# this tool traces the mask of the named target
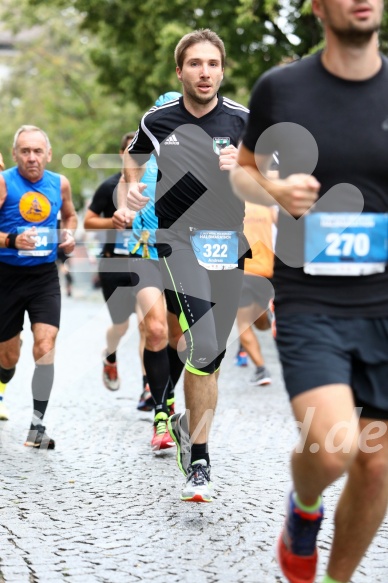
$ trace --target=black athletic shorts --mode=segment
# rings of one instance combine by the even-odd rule
[[[132,314],[136,312],[136,294],[133,287],[133,281],[131,276],[127,258],[101,258],[99,264],[99,273],[102,292],[108,308],[112,322],[115,324],[123,324]]]
[[[304,392],[318,387],[333,384],[346,384],[352,388],[356,407],[363,407],[361,417],[380,419],[388,419],[388,318],[375,319],[355,318],[341,318],[330,316],[301,313],[277,317],[276,322],[277,333],[276,340],[282,366],[286,388],[291,399]]]
[[[241,290],[244,262],[244,258],[239,259],[239,267],[231,270],[211,271],[199,265],[191,246],[188,233],[178,233],[171,230],[167,233],[157,233],[160,268],[165,289],[165,294],[168,302],[178,317],[188,348],[188,359],[185,368],[195,374],[211,374],[219,368],[225,353],[227,341],[235,319]]]
[[[249,307],[253,304],[260,305],[263,309],[267,309],[269,301],[273,298],[274,292],[272,284],[270,280],[264,277],[244,274],[241,292],[239,302],[239,308]]]
[[[0,342],[10,340],[22,331],[25,314],[27,311],[31,324],[39,323],[48,324],[60,328],[61,295],[57,267],[55,262],[48,263],[30,267],[9,265],[0,261]]]
[[[138,292],[145,288],[153,287],[163,291],[163,285],[159,268],[159,262],[156,260],[132,257],[123,257],[115,258],[101,258],[99,265],[99,271],[102,290],[112,320],[116,325],[125,322],[136,309],[136,297]]]

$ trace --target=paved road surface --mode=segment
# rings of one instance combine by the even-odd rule
[[[35,583],[57,582],[76,583],[129,583],[142,581],[151,583],[271,583],[283,581],[274,558],[274,545],[284,518],[284,496],[289,487],[288,455],[297,436],[282,383],[274,346],[269,333],[260,334],[268,366],[273,376],[273,385],[263,388],[250,387],[247,382],[254,368],[240,369],[234,366],[235,342],[230,345],[220,378],[220,397],[211,443],[212,472],[217,494],[213,504],[199,505],[180,502],[179,495],[183,477],[177,469],[173,450],[154,457],[150,449],[152,414],[136,412],[136,404],[140,391],[141,375],[137,353],[137,333],[135,320],[118,353],[122,387],[118,393],[109,393],[101,383],[101,357],[108,314],[98,292],[90,295],[76,291],[76,298],[64,298],[62,324],[58,344],[54,391],[46,418],[48,431],[57,441],[57,450],[46,452],[33,451],[23,446],[31,412],[30,380],[33,368],[29,324],[25,331],[22,357],[15,376],[8,388],[6,398],[12,419],[0,423],[1,468],[0,477],[0,582]],[[352,583],[388,583],[387,543],[388,526],[387,520]],[[329,490],[325,498],[327,512],[320,538],[321,557],[319,571],[322,576],[330,542],[334,503],[340,483]],[[182,404],[182,389],[178,386],[178,409]]]

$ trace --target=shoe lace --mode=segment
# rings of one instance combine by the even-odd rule
[[[116,364],[112,363],[105,363],[104,368],[104,370],[106,374],[109,378],[111,380],[117,380],[118,377],[117,368]]]
[[[167,430],[167,422],[164,420],[160,420],[156,423],[156,427],[155,434],[158,435],[163,435]]]
[[[197,486],[201,486],[205,485],[210,482],[210,477],[209,470],[210,468],[202,465],[202,464],[189,465],[188,470],[187,481],[190,481],[193,485]]]
[[[322,512],[317,512],[316,517],[311,519],[302,518],[295,510],[290,516],[287,522],[287,530],[291,542],[292,552],[298,555],[305,556],[313,555],[316,547],[316,541],[323,517]]]

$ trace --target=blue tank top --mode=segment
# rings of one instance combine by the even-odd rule
[[[148,246],[150,259],[158,260],[157,250],[154,246],[156,240],[155,233],[158,227],[158,220],[155,214],[155,194],[158,170],[156,158],[152,154],[146,165],[146,170],[140,181],[148,185],[143,194],[151,199],[144,208],[136,214],[132,227],[132,232],[129,240],[129,244],[128,248],[130,252],[132,251],[142,237],[142,231],[149,231]],[[143,257],[143,244],[133,253],[137,256]]]
[[[35,249],[30,251],[4,248],[0,248],[0,261],[9,264],[20,266],[32,266],[55,261],[57,256],[57,215],[62,205],[60,174],[45,170],[42,178],[37,182],[33,183],[22,177],[16,166],[2,172],[6,185],[7,195],[3,205],[0,210],[0,231],[7,233],[20,233],[24,230],[35,226],[38,232]]]

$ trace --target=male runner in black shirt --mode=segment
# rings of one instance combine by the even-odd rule
[[[142,193],[145,187],[141,183],[142,166],[154,152],[157,157],[159,172],[155,206],[159,224],[157,238],[160,263],[168,304],[173,307],[181,325],[188,349],[184,382],[186,413],[173,415],[169,421],[169,430],[177,446],[178,465],[188,480],[181,496],[182,501],[211,502],[210,463],[208,448],[208,435],[217,400],[217,376],[237,310],[247,243],[243,235],[244,204],[234,196],[229,183],[228,171],[234,163],[238,145],[247,116],[247,108],[218,94],[224,71],[225,49],[222,40],[212,31],[205,29],[186,34],[175,48],[176,71],[183,88],[183,97],[157,109],[153,108],[143,116],[138,132],[124,159],[124,171],[128,189],[127,203],[132,210],[141,210],[149,200]],[[116,211],[124,226],[128,209],[123,208]]]
[[[112,217],[117,207],[116,200],[116,192],[119,181],[122,175],[121,171],[110,176],[100,184],[94,194],[84,219],[84,227],[91,230],[96,229],[103,229],[106,234],[106,240],[103,247],[99,264],[99,276],[103,295],[109,311],[112,322],[106,332],[106,348],[103,352],[103,382],[106,388],[112,391],[118,390],[120,386],[120,378],[118,374],[117,357],[116,351],[122,338],[128,330],[130,315],[137,312],[136,301],[136,292],[129,272],[127,243],[130,231],[119,237],[113,226]],[[139,348],[143,373],[143,389],[137,409],[150,411],[154,408],[143,364],[144,327],[139,324],[140,338]],[[135,132],[126,132],[121,139],[119,154],[122,156],[125,150],[134,138]],[[138,312],[138,320],[141,321],[141,316]]]
[[[301,442],[292,455],[293,491],[290,496],[286,522],[278,546],[278,556],[283,573],[291,583],[314,583],[317,563],[316,540],[323,516],[322,492],[346,471],[348,479],[336,509],[334,537],[327,571],[322,583],[348,583],[382,522],[387,508],[388,484],[388,274],[386,268],[388,194],[388,105],[388,60],[378,52],[378,32],[383,12],[383,0],[313,0],[313,10],[324,26],[326,45],[323,51],[293,64],[271,70],[259,79],[252,94],[249,120],[235,169],[230,174],[235,190],[242,198],[266,204],[277,203],[280,207],[274,281],[278,347],[286,386],[301,433]],[[280,179],[271,182],[262,174],[274,150],[278,150]]]

